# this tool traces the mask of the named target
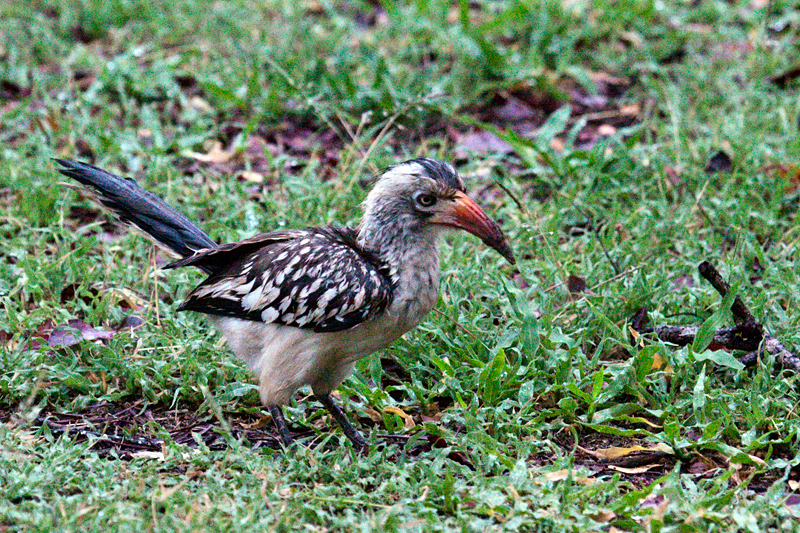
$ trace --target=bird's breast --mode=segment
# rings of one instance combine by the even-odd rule
[[[405,326],[407,331],[419,325],[433,308],[438,298],[438,290],[439,286],[438,271],[435,277],[426,272],[417,272],[405,282],[402,290],[398,290],[392,303],[389,307],[388,313],[396,317],[399,323]]]
[[[387,314],[395,320],[399,329],[404,333],[414,328],[422,322],[435,305],[438,298],[439,284],[439,268],[438,253],[434,254],[409,254],[396,274],[394,286],[394,293],[392,302],[387,310]]]

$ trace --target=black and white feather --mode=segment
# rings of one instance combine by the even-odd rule
[[[199,252],[191,257],[170,264],[167,268],[186,266],[208,267],[212,274],[192,292],[178,309],[309,329],[319,332],[334,332],[351,328],[383,312],[391,302],[393,289],[386,272],[387,266],[373,255],[358,247],[354,230],[347,228],[315,228],[304,230],[290,230],[263,234],[239,243]]]

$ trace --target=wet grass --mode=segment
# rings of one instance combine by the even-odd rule
[[[320,3],[77,1],[28,1],[0,7],[0,358],[0,528],[11,531],[249,530],[294,531],[785,531],[797,528],[797,376],[764,357],[751,369],[740,369],[731,354],[693,345],[681,348],[630,333],[633,316],[645,307],[652,324],[732,323],[719,295],[695,273],[697,264],[708,259],[720,268],[759,320],[791,349],[799,344],[797,291],[798,81],[775,84],[768,79],[797,65],[798,14],[791,3],[500,2]],[[443,248],[442,298],[426,322],[389,349],[363,360],[338,392],[374,448],[359,456],[305,391],[286,412],[305,445],[289,456],[269,447],[276,435],[262,415],[253,378],[199,316],[174,311],[181,297],[202,278],[192,271],[159,271],[166,260],[147,240],[114,225],[88,199],[59,185],[50,157],[79,158],[131,177],[178,207],[221,242],[280,227],[355,223],[372,174],[389,164],[420,155],[455,161],[477,199],[502,222],[520,261],[515,269],[467,235],[453,235]],[[71,319],[108,334],[108,340],[47,344]],[[729,161],[713,170],[708,163],[721,151]]]

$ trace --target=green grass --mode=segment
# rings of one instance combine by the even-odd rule
[[[798,285],[798,81],[779,88],[766,79],[799,63],[800,18],[792,2],[525,2],[306,2],[147,2],[140,0],[31,0],[0,6],[0,336],[0,530],[17,531],[590,531],[789,531],[797,527],[798,377],[765,359],[755,369],[739,370],[727,355],[630,337],[633,313],[645,306],[654,324],[701,324],[719,309],[722,299],[695,272],[705,258],[719,266],[760,321],[790,348],[800,347]],[[163,259],[147,240],[112,226],[87,199],[61,187],[50,157],[81,158],[134,178],[181,209],[221,242],[275,228],[356,223],[370,176],[386,165],[422,155],[453,161],[461,138],[477,127],[494,132],[514,148],[514,154],[480,153],[459,160],[459,170],[486,209],[501,220],[519,260],[516,270],[468,235],[453,235],[443,248],[442,298],[426,322],[387,350],[366,359],[339,389],[349,412],[374,444],[370,455],[360,456],[303,391],[286,413],[296,429],[315,434],[291,456],[259,447],[232,431],[261,413],[252,378],[199,316],[175,312],[178,302],[201,277],[193,271],[158,271]],[[162,456],[132,458],[108,451],[93,437],[52,432],[40,423],[42,415],[88,414],[100,402],[136,407],[136,415],[194,412],[225,445],[210,447],[200,434],[192,446],[175,442],[163,417],[123,430],[127,437],[165,438]],[[145,320],[144,326],[105,342],[29,349],[37,331],[75,319],[110,330],[132,312]],[[492,115],[512,96],[539,111],[535,132],[515,135],[512,123]],[[636,117],[598,141],[594,114],[638,104]],[[604,459],[608,447],[651,447],[639,463]],[[718,149],[732,157],[732,172],[707,174],[705,164]],[[601,72],[628,81],[620,95],[595,82]],[[209,154],[216,141],[231,159],[204,164],[190,154]],[[585,279],[590,291],[571,295],[564,284],[570,274]],[[380,436],[387,432],[411,437],[405,449]],[[578,102],[589,97],[609,100],[599,111]],[[425,434],[437,436],[443,448],[421,446]],[[409,430],[397,410],[401,409],[417,424]],[[394,359],[404,372],[390,369],[380,358]],[[239,178],[250,171],[260,183]]]

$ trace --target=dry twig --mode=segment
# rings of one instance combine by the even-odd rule
[[[776,362],[784,368],[800,374],[800,359],[783,345],[781,341],[766,331],[738,295],[732,304],[731,311],[736,325],[731,328],[721,328],[715,332],[710,347],[717,349],[739,350],[749,352],[738,360],[747,367],[755,365],[760,355],[765,352],[775,357]],[[641,310],[634,318],[632,326],[639,333],[655,333],[660,340],[681,346],[685,346],[693,342],[699,330],[697,326],[669,326],[645,327],[646,317],[646,310]],[[709,282],[724,299],[731,287],[722,277],[717,269],[707,260],[698,266],[699,274]]]

